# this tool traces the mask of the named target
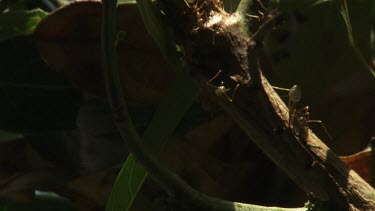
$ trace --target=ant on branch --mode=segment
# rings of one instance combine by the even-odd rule
[[[232,97],[232,98],[228,96],[226,92],[230,91],[230,88],[227,89],[224,85],[224,83],[222,80],[220,86],[216,86],[211,83],[211,82],[219,76],[221,72],[221,70],[219,70],[217,74],[208,81],[207,80],[207,85],[211,87],[215,88],[215,94],[218,96],[224,96],[231,102],[233,102],[234,97],[237,89],[239,86],[239,84],[237,84],[233,92]]]
[[[247,17],[257,19],[259,23],[260,21],[261,23],[261,21],[264,17],[264,11],[266,11],[267,9],[263,4],[261,1],[262,0],[256,0],[255,2],[258,4],[261,10],[257,10],[257,11],[259,15],[254,15],[246,14]],[[262,9],[263,11],[261,11]]]
[[[192,12],[196,17],[197,23],[197,27],[192,31],[196,31],[199,29],[205,28],[204,25],[205,22],[209,19],[208,16],[207,12],[204,7],[213,7],[221,11],[224,11],[223,2],[220,0],[203,0],[203,1],[199,7],[199,2],[202,2],[202,0],[184,0],[184,1],[186,5]]]
[[[195,15],[196,15],[198,27],[197,25],[197,28],[193,30],[195,31],[199,29],[199,28],[203,28],[204,23],[203,16],[204,14],[206,17],[206,21],[207,19],[207,15],[205,11],[201,12],[202,8],[206,5],[207,5],[207,2],[205,1],[199,6],[198,7],[199,0],[196,0],[194,5],[192,6],[189,4],[191,3],[186,0],[184,0],[185,3],[189,9],[191,9],[194,14]],[[194,2],[193,0],[192,4]]]
[[[296,104],[300,101],[302,97],[302,93],[300,87],[296,85],[293,86],[293,87],[289,89],[272,86],[275,90],[287,91],[288,93],[288,98],[289,120],[289,128],[293,129],[293,131],[297,132],[296,128],[294,127],[294,123],[296,123],[306,132],[308,132],[308,124],[311,123],[319,123],[322,127],[329,138],[331,140],[333,140],[332,136],[328,133],[328,131],[321,120],[310,120],[309,106],[305,106],[304,108],[300,109],[296,109]]]

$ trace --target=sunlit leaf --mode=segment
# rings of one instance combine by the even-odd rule
[[[2,13],[0,15],[0,41],[2,41],[16,36],[25,35],[31,34],[36,26],[43,18],[47,16],[47,13],[39,9],[28,11],[13,11]]]
[[[134,3],[137,1],[135,0],[118,0],[118,2],[116,3],[121,4]]]

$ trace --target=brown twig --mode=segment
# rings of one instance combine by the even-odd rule
[[[230,84],[231,81],[240,84],[233,103],[227,99],[214,95],[211,89],[211,94],[247,134],[263,151],[279,167],[301,188],[307,193],[311,193],[320,200],[332,202],[332,208],[340,210],[375,210],[375,190],[340,161],[336,155],[308,128],[297,128],[293,131],[289,126],[289,111],[262,74],[259,65],[259,52],[262,47],[261,43],[267,32],[272,30],[272,19],[259,27],[260,31],[254,35],[255,43],[247,37],[246,30],[241,30],[246,24],[239,23],[246,17],[238,17],[219,12],[213,7],[211,11],[207,7],[205,13],[210,14],[219,21],[214,24],[201,23],[202,27],[189,35],[190,29],[172,24],[176,31],[183,30],[186,34],[176,33],[183,42],[187,60],[197,66],[223,70],[221,78],[225,84]],[[179,4],[168,3],[165,15],[185,20],[182,14],[190,14],[187,9],[179,8]],[[241,5],[249,8],[238,8],[243,12],[236,14],[244,16],[252,5],[251,0],[242,0]],[[229,60],[233,58],[229,66],[219,59],[222,54]],[[214,45],[208,38],[210,32],[216,37]],[[204,55],[198,50],[199,46],[205,46]],[[236,24],[233,23],[233,18],[238,18]],[[195,17],[187,15],[186,19]],[[220,46],[220,52],[216,49]],[[206,75],[204,71],[201,75]],[[295,131],[299,131],[298,135]]]
[[[102,53],[104,76],[106,84],[108,99],[113,115],[115,123],[118,128],[121,135],[126,142],[136,158],[150,174],[169,194],[174,196],[178,199],[185,201],[188,205],[192,205],[201,209],[208,210],[235,211],[233,210],[246,211],[255,211],[278,210],[280,211],[305,210],[305,208],[291,208],[267,207],[241,203],[227,201],[207,196],[193,189],[177,176],[161,165],[150,152],[148,152],[142,144],[140,136],[136,131],[128,112],[124,96],[122,92],[121,83],[118,76],[117,63],[115,51],[115,28],[116,6],[117,1],[103,0],[103,6],[104,10],[103,14],[102,31]]]

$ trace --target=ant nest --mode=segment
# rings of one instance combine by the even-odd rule
[[[190,8],[197,21],[197,27],[193,30],[196,31],[199,29],[210,29],[212,30],[218,26],[234,26],[238,21],[237,13],[231,14],[226,13],[223,7],[222,1],[218,0],[207,0],[203,2],[199,0],[195,1],[189,1],[185,0],[186,5]]]
[[[215,25],[219,25],[232,26],[237,24],[238,22],[238,18],[236,13],[235,13],[232,15],[231,15],[227,13],[221,13],[212,11],[210,17],[206,23],[205,22],[205,27],[213,28]]]

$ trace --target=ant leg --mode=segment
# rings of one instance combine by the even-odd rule
[[[322,127],[327,135],[332,142],[333,140],[333,139],[331,135],[329,134],[327,129],[321,120],[309,120],[306,122],[311,123],[319,123]]]
[[[218,0],[220,1],[215,1],[216,6],[223,10],[224,10],[224,8],[223,1],[222,1]],[[230,0],[230,1],[231,1],[232,0]]]
[[[296,115],[296,111],[297,113],[296,109],[291,110],[293,111],[289,111],[289,128],[291,128],[295,117]]]
[[[232,101],[232,99],[225,93],[231,89],[226,89],[224,85],[224,82],[222,81],[220,86],[216,86],[212,84],[207,82],[207,85],[213,88],[215,88],[215,94],[218,96],[222,96],[224,95],[231,103]],[[214,76],[214,78],[217,77],[218,74]]]
[[[262,20],[263,17],[264,19],[264,13],[259,10],[257,11],[260,15]]]
[[[327,129],[321,120],[310,120],[310,118],[309,107],[307,106],[300,110],[302,111],[301,113],[303,116],[304,114],[307,121],[307,123],[319,123],[322,127],[327,135],[331,141],[333,140],[332,136],[329,133]],[[303,112],[305,113],[302,113]]]
[[[220,93],[224,94],[225,97],[231,102],[233,102],[233,100],[226,94],[227,93],[225,92],[229,90],[224,90]]]
[[[227,95],[226,92],[231,90],[229,89],[225,89],[224,84],[223,86],[223,82],[222,82],[220,87],[217,89],[215,93],[218,95],[222,95],[222,94],[231,102],[233,102],[235,95],[236,92],[239,86],[239,84],[237,84],[233,92],[232,97],[232,98]]]
[[[207,86],[217,89],[220,88],[212,84],[207,82]]]
[[[232,101],[234,99],[236,92],[240,84],[237,84],[232,95]]]
[[[285,91],[289,92],[290,90],[291,89],[284,88],[273,86],[271,87],[276,90]]]
[[[232,98],[229,97],[226,93],[226,92],[230,90],[225,88],[223,80],[220,85],[221,86],[216,86],[211,83],[212,81],[218,77],[221,72],[221,70],[219,70],[218,73],[209,80],[206,82],[209,87],[215,88],[215,93],[217,96],[221,96],[223,95],[231,102],[233,102],[233,99],[235,95],[237,89],[238,89],[239,85],[238,83],[233,93]]]
[[[191,8],[190,4],[186,1],[188,0],[184,0],[185,3],[188,8]]]
[[[229,96],[225,93],[231,89],[225,89],[224,85],[223,87],[223,81],[221,85],[222,89],[221,88],[219,92],[222,94],[224,94],[225,97],[231,102],[233,102],[233,100],[235,96],[236,90],[238,89],[239,85],[240,84],[237,84],[233,92],[232,97],[231,99]],[[217,94],[219,94],[218,92]]]
[[[256,15],[252,15],[246,14],[247,17],[254,18],[258,20],[259,23],[261,20],[261,18],[260,17]]]
[[[207,84],[211,84],[212,86],[211,82],[220,75],[221,71],[220,69],[217,74],[214,76],[208,81],[207,80]]]
[[[262,0],[256,0],[256,1],[262,8],[262,9],[266,10],[266,8],[261,1]]]
[[[196,5],[198,13],[202,8],[205,4],[207,7],[207,2],[205,1],[202,3],[200,7],[197,7],[198,5],[199,0],[197,0]]]

